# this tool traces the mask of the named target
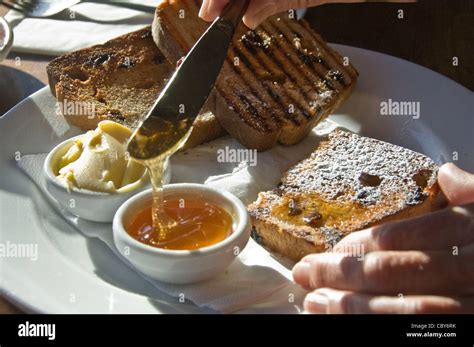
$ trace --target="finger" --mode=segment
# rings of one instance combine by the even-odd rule
[[[285,1],[277,0],[253,0],[250,4],[246,14],[243,19],[245,25],[252,29],[254,29],[262,22],[267,18],[272,15],[292,9],[299,8],[303,8],[315,6],[323,4],[328,2],[328,0],[289,0]]]
[[[274,1],[256,0],[251,2],[243,18],[244,24],[251,29],[254,29],[262,22],[268,17],[281,11],[280,9],[283,4],[283,7],[286,1]]]
[[[423,314],[474,313],[474,297],[459,297],[455,298],[438,296],[404,296],[398,297],[374,296],[345,291],[341,291],[327,288],[323,288],[308,294],[305,299],[304,306],[306,312],[311,313],[354,314],[393,314],[397,313],[410,314]]]
[[[209,5],[212,0],[203,0],[198,15],[201,19],[208,21],[209,21],[208,13],[208,9]]]
[[[277,0],[254,0],[250,2],[249,7],[243,19],[244,24],[249,28],[254,29],[268,17],[277,13],[293,9],[311,7],[321,5],[330,2],[344,2],[348,3],[359,2],[364,2],[367,0],[341,0],[337,1],[325,0],[289,0],[285,1]],[[218,16],[219,16],[225,6],[230,0],[204,0],[198,16],[207,21],[213,21]],[[381,2],[400,2],[402,3],[415,2],[418,0],[378,0]]]
[[[229,1],[230,0],[204,0],[201,6],[199,14],[199,17],[206,21],[212,21],[221,14],[222,11]]]
[[[451,162],[441,167],[438,174],[438,181],[441,188],[450,203],[454,205],[460,205],[474,202],[474,174],[471,174],[459,168]]]
[[[253,0],[250,4],[247,12],[243,20],[245,25],[252,29],[254,29],[267,18],[272,15],[292,9],[304,8],[317,6],[328,3],[347,3],[366,2],[366,0],[288,0],[284,1],[280,0]],[[418,0],[379,0],[379,2],[413,3]]]
[[[349,234],[334,247],[333,251],[340,253],[348,253],[352,254],[358,252],[366,253],[383,250],[428,250],[453,252],[453,250],[458,249],[474,242],[474,204],[465,206],[453,207],[419,217],[385,224]]]
[[[345,254],[331,253],[314,254],[306,257],[293,268],[293,276],[295,281],[306,289],[316,289],[325,287],[373,294],[402,295],[417,294],[436,294],[455,293],[461,295],[474,293],[474,280],[473,253],[465,255],[453,255],[448,253],[438,252],[400,251],[385,251],[381,252],[372,252],[365,255],[362,260]]]

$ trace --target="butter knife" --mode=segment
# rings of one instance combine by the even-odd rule
[[[224,8],[222,15],[215,20],[192,48],[165,87],[149,112],[134,132],[128,144],[128,151],[132,158],[139,160],[148,160],[164,154],[170,155],[183,146],[191,131],[192,124],[206,101],[215,83],[227,55],[228,49],[236,28],[239,24],[249,4],[249,0],[233,0]]]

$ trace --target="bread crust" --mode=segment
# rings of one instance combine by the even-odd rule
[[[132,128],[136,126],[149,110],[176,67],[169,63],[154,43],[150,26],[140,30],[120,36],[105,43],[69,53],[55,59],[48,64],[47,69],[49,84],[52,93],[62,106],[67,102],[75,102],[93,105],[94,109],[94,115],[87,115],[75,112],[62,112],[68,123],[84,130],[94,129],[100,121],[107,119],[117,121]],[[185,147],[190,148],[222,136],[225,132],[213,114],[204,109],[195,121],[193,130]]]

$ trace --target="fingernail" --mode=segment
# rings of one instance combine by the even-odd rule
[[[308,278],[309,278],[310,264],[311,263],[305,262],[298,262],[293,268],[293,276],[295,279]]]
[[[253,30],[254,29],[264,21],[272,12],[271,10],[276,7],[276,3],[272,2],[267,4],[266,4],[257,12],[251,16],[249,16],[245,15],[243,19],[244,19],[244,24],[248,26],[249,28]]]
[[[327,313],[328,306],[329,304],[329,300],[327,296],[323,294],[312,292],[307,295],[305,299],[305,310],[311,313]]]
[[[474,174],[471,174],[463,170],[451,163],[442,166],[439,171],[438,176],[438,181],[442,190],[449,201],[453,205],[462,205],[474,202],[474,196],[472,192],[474,188]]]
[[[208,12],[209,3],[206,1],[204,1],[201,6],[198,16],[203,19],[204,19]]]

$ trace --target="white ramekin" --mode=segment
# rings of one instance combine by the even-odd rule
[[[97,192],[67,186],[64,182],[58,179],[54,174],[53,167],[62,155],[64,155],[76,139],[83,135],[78,135],[67,140],[59,144],[50,152],[46,158],[43,169],[46,180],[46,188],[51,195],[55,199],[68,211],[77,216],[91,221],[100,222],[111,222],[118,208],[128,199],[139,192],[150,188],[149,176],[147,172],[137,181],[131,189],[125,192],[108,193],[106,192]],[[167,163],[165,173],[165,183],[169,182],[170,178],[170,169]]]
[[[194,250],[172,250],[162,249],[145,244],[135,239],[127,233],[126,228],[137,213],[152,204],[152,191],[148,190],[140,193],[126,201],[118,210],[113,220],[113,233],[115,245],[120,254],[136,267],[140,271],[152,278],[163,282],[179,284],[184,284],[202,281],[213,277],[224,271],[244,248],[249,240],[251,229],[251,225],[247,209],[239,199],[230,193],[217,190],[206,185],[182,183],[166,185],[164,191],[165,196],[177,196],[186,200],[186,196],[195,197],[199,196],[206,200],[215,204],[226,210],[231,216],[233,221],[231,234],[225,239],[213,245]]]

